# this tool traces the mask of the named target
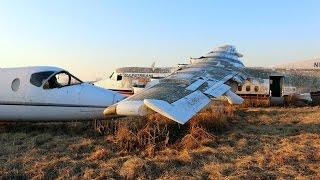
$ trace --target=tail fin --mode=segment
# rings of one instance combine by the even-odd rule
[[[155,69],[155,63],[154,61],[151,65],[152,70],[154,71]]]

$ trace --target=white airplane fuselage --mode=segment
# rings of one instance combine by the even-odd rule
[[[0,69],[0,83],[1,87],[0,92],[0,121],[61,121],[80,120],[101,119],[105,118],[103,115],[103,110],[107,107],[124,99],[124,96],[112,91],[97,87],[88,83],[84,83],[66,71],[62,69],[54,67],[24,67],[22,68],[4,68]]]
[[[178,67],[166,68],[159,68],[137,67],[124,67],[116,70],[107,78],[101,80],[94,83],[95,85],[100,87],[118,92],[126,96],[130,96],[137,93],[143,89],[150,81],[161,79],[166,77],[178,69]]]

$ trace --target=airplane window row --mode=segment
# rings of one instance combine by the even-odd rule
[[[249,92],[251,91],[251,86],[247,85],[249,86],[246,86],[246,91]],[[254,86],[254,91],[257,92],[259,91],[259,86]],[[243,86],[238,86],[238,91],[242,91],[243,90]]]
[[[43,83],[44,84],[43,87],[44,89],[48,89],[61,88],[67,86],[75,85],[78,84],[82,83],[82,81],[67,72],[60,72],[56,74],[53,76],[51,75],[55,72],[49,71],[45,72],[35,73],[31,75],[30,83],[38,87],[41,87]],[[52,76],[48,81],[47,79],[51,76]]]

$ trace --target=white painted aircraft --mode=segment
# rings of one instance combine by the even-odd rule
[[[103,115],[103,110],[107,107],[124,99],[124,96],[118,93],[112,91],[97,87],[91,84],[83,82],[68,72],[60,68],[40,66],[38,67],[4,68],[0,68],[0,82],[1,86],[0,95],[0,121],[58,121],[81,120],[96,120],[105,118]]]
[[[243,103],[245,99],[265,99],[274,104],[281,104],[292,101],[306,101],[309,103],[320,104],[320,72],[316,69],[320,63],[316,62],[312,63],[314,69],[305,68],[292,70],[288,69],[260,68],[253,68],[245,67],[241,60],[242,56],[234,46],[227,45],[216,48],[203,56],[190,59],[191,64],[186,66],[155,83],[147,84],[146,88],[142,92],[135,94],[116,104],[107,108],[104,112],[105,115],[120,115],[124,116],[131,115],[145,116],[151,112],[156,112],[168,118],[181,124],[185,124],[196,114],[213,100],[226,100],[231,104],[239,104]]]
[[[95,85],[103,88],[112,90],[120,93],[126,96],[130,96],[139,92],[144,89],[146,85],[152,81],[157,81],[166,77],[185,65],[186,64],[180,64],[176,67],[155,67],[153,62],[152,67],[124,67],[116,69],[110,76],[94,83]]]

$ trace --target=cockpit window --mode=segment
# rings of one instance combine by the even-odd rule
[[[74,85],[82,83],[82,81],[72,75],[67,72],[60,72],[50,78],[45,84],[43,88],[46,89],[62,88],[62,87]]]
[[[41,87],[45,80],[51,76],[54,72],[52,71],[44,71],[46,72],[41,72],[32,74],[30,79],[30,83],[38,87]]]
[[[83,83],[82,82],[82,81],[70,74],[70,79],[71,77],[70,82],[69,86],[70,85],[74,85]]]
[[[56,74],[53,78],[50,78],[55,81],[57,87],[63,87],[69,85],[70,81],[70,77],[69,74],[65,73],[58,73],[60,74]]]

